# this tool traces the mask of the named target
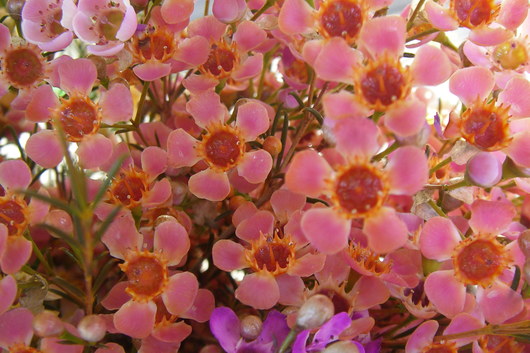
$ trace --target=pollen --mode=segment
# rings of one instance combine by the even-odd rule
[[[501,44],[494,49],[493,53],[493,57],[497,64],[501,66],[504,70],[514,70],[527,63],[529,58],[528,53],[527,47],[522,43],[518,41],[508,41],[502,44]]]
[[[11,353],[41,353],[43,352],[37,349],[26,345],[22,343],[17,343],[9,347],[8,352]]]
[[[389,273],[391,268],[391,263],[382,261],[378,255],[368,248],[363,247],[357,244],[351,244],[348,250],[348,254],[351,260],[353,260],[360,268],[365,270],[371,273],[376,276],[380,276],[384,274]]]
[[[461,282],[465,284],[478,285],[485,287],[489,286],[507,267],[508,259],[508,255],[503,245],[501,244],[492,237],[479,235],[467,238],[459,243],[455,249],[452,257],[456,278]]]
[[[281,239],[277,231],[273,236],[262,234],[257,241],[252,242],[251,247],[245,251],[245,257],[247,262],[252,269],[257,272],[262,271],[266,271],[274,275],[279,275],[284,273],[295,263],[295,245],[291,240],[289,236],[285,236]]]
[[[385,175],[373,165],[368,162],[362,162],[358,161],[349,165],[341,166],[337,172],[337,176],[330,182],[331,186],[331,197],[334,204],[341,214],[349,218],[361,218],[366,217],[379,209],[385,200],[388,190]]]
[[[343,37],[347,42],[351,44],[355,41],[366,18],[366,6],[363,0],[328,0],[321,5],[317,15],[319,27],[319,31],[323,37],[327,38],[338,37]]]
[[[485,151],[494,151],[499,150],[507,146],[511,140],[509,129],[509,107],[501,105],[497,106],[494,100],[488,103],[486,101],[475,103],[462,114],[460,122],[460,128],[462,136],[471,144]]]
[[[0,58],[0,62],[2,63],[2,70],[0,70],[7,81],[14,87],[20,89],[25,89],[37,86],[42,80],[45,74],[45,61],[36,45],[28,44],[26,45],[14,46],[12,45],[8,47]]]
[[[401,101],[407,97],[411,89],[411,77],[408,69],[402,67],[398,59],[392,59],[389,55],[385,55],[374,61],[370,61],[359,73],[356,78],[356,88],[359,92],[359,95],[367,106],[378,111],[385,111],[390,107]]]
[[[148,188],[148,177],[146,173],[140,170],[130,168],[130,169],[123,171],[115,178],[109,191],[111,200],[112,200],[116,203],[120,203],[127,208],[131,209],[139,205]]]
[[[16,198],[12,198],[5,196],[0,199],[0,222],[6,226],[8,231],[8,235],[13,236],[18,235],[22,235],[26,228],[28,224],[28,207],[26,203],[23,199]]]
[[[488,25],[495,19],[501,6],[495,4],[494,0],[451,0],[450,7],[461,26],[467,27],[472,29],[481,25]]]
[[[230,44],[230,45],[223,41],[216,42],[211,45],[209,55],[207,61],[198,69],[202,72],[215,78],[220,79],[228,77],[231,73],[239,64],[239,55],[238,55],[235,43]]]
[[[442,343],[432,343],[424,348],[421,353],[457,353],[457,349],[456,344],[455,342],[446,342]]]
[[[55,117],[60,122],[68,140],[74,142],[81,142],[84,136],[96,134],[99,129],[102,119],[99,107],[96,103],[92,102],[88,97],[80,95],[74,95],[68,99],[61,99],[61,105],[55,110]]]
[[[127,276],[128,280],[128,284],[126,291],[135,301],[146,302],[152,300],[164,292],[168,282],[168,277],[166,261],[156,254],[145,250],[143,251],[137,251],[130,253],[127,257],[126,262],[119,266]]]
[[[142,35],[133,37],[132,50],[134,57],[139,61],[144,63],[150,60],[161,62],[165,62],[173,57],[176,51],[176,44],[173,32],[171,32],[162,28],[148,28]]]
[[[216,124],[208,127],[208,133],[204,135],[198,146],[198,154],[204,158],[204,159],[212,169],[219,171],[228,171],[239,164],[245,152],[245,143],[238,129],[224,124]]]

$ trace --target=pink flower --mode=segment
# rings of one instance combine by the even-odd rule
[[[411,195],[421,189],[427,180],[427,163],[424,153],[416,147],[409,146],[400,148],[390,155],[389,162],[385,169],[371,162],[371,158],[379,148],[378,137],[378,130],[374,123],[368,119],[356,118],[341,121],[335,128],[336,148],[340,155],[338,163],[333,167],[319,154],[312,150],[301,151],[294,157],[286,174],[286,185],[290,190],[311,197],[325,197],[331,202],[331,207],[316,207],[307,211],[302,218],[301,225],[304,234],[314,247],[327,254],[337,253],[346,247],[353,219],[364,219],[363,232],[367,235],[369,248],[378,253],[392,252],[405,244],[408,238],[408,231],[406,225],[396,214],[394,209],[385,205],[389,195]]]
[[[77,11],[72,21],[73,29],[78,37],[82,40],[90,44],[87,49],[91,54],[103,56],[110,56],[114,55],[123,49],[125,41],[132,37],[136,30],[137,24],[137,19],[135,11],[128,0],[119,0],[115,1],[103,0],[80,0],[77,7]]]
[[[199,141],[182,129],[175,130],[169,135],[167,148],[170,167],[192,166],[202,160],[207,164],[207,168],[191,176],[188,183],[189,189],[195,196],[213,201],[219,201],[225,199],[231,190],[227,172],[237,167],[238,174],[250,183],[258,184],[264,181],[272,167],[272,156],[263,149],[247,151],[245,142],[254,140],[269,128],[269,116],[268,111],[264,104],[251,100],[238,106],[235,125],[227,125],[225,121],[227,116],[226,107],[220,103],[219,96],[212,91],[208,90],[194,96],[187,104],[187,109],[193,116],[197,125],[207,130]]]

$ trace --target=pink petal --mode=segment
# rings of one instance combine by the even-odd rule
[[[191,76],[183,80],[182,83],[192,94],[197,94],[214,89],[218,82],[215,78],[210,77],[202,75],[191,75]],[[208,46],[208,52],[209,50],[209,44]]]
[[[411,67],[412,74],[414,81],[421,85],[437,85],[446,81],[452,73],[452,65],[449,58],[443,50],[431,45],[423,45],[418,50],[415,55],[414,61]],[[431,65],[436,61],[436,66]]]
[[[33,315],[27,308],[16,308],[0,315],[0,347],[7,349],[17,343],[29,344],[33,335],[33,329],[32,325],[33,319]]]
[[[278,302],[283,305],[290,305],[299,306],[303,304],[305,285],[302,279],[298,276],[291,276],[287,274],[284,274],[276,277],[276,281],[278,285],[280,293],[280,297]]]
[[[517,214],[516,210],[512,203],[508,201],[496,201],[480,200],[480,199],[473,202],[471,209],[472,214],[468,224],[474,231],[478,233],[493,234],[497,235],[505,231]]]
[[[138,23],[135,10],[130,4],[126,3],[125,6],[125,14],[120,27],[116,34],[116,38],[120,41],[124,42],[130,39],[134,34],[137,28]],[[113,55],[116,53],[108,55]]]
[[[175,58],[176,60],[181,61],[191,66],[197,66],[201,65],[206,62],[208,58],[210,50],[210,45],[208,41],[203,37],[197,36],[198,37],[187,38],[183,40],[179,43],[177,55],[176,53]]]
[[[237,25],[237,29],[232,39],[237,43],[238,49],[243,52],[247,52],[253,50],[263,42],[267,37],[267,33],[262,29],[254,22],[244,20]]]
[[[51,113],[52,109],[59,105],[59,101],[57,97],[53,91],[51,86],[45,84],[32,91],[31,98],[29,103],[26,108],[26,118],[33,122],[45,122],[51,118]]]
[[[224,33],[227,26],[219,21],[213,16],[206,16],[195,20],[190,23],[187,29],[189,37],[200,36],[204,37],[210,41],[218,41]]]
[[[384,207],[375,215],[366,219],[365,220],[363,231],[368,235],[368,246],[377,253],[389,253],[394,251],[403,246],[408,241],[408,230],[405,224],[395,213],[394,209],[386,207]]]
[[[465,302],[466,290],[464,285],[457,281],[452,270],[446,270],[444,271],[437,271],[430,274],[426,279],[424,287],[429,300],[434,304],[439,313],[448,317],[451,318],[460,313],[463,312]]]
[[[393,194],[402,194],[411,195],[423,188],[428,178],[428,169],[427,160],[423,151],[416,147],[412,146],[406,146],[398,149],[389,156],[388,173],[390,184],[390,192]]]
[[[95,353],[125,353],[125,352],[124,348],[120,345],[116,343],[112,342],[106,342],[104,346],[95,350]]]
[[[38,199],[35,197],[30,200],[28,209],[29,213],[29,219],[30,225],[35,225],[44,221],[44,220],[49,213],[50,205],[49,203]],[[43,186],[37,191],[40,195],[49,197],[50,196],[47,190]]]
[[[380,147],[378,140],[379,136],[379,130],[375,124],[370,120],[365,118],[350,118],[341,120],[333,129],[336,140],[336,148],[341,154],[347,158],[362,157],[369,160],[377,151]]]
[[[530,155],[528,152],[530,149],[530,131],[524,131],[512,135],[512,140],[510,144],[505,151],[508,156],[517,164],[526,168],[530,168]]]
[[[196,296],[193,304],[185,313],[181,314],[181,317],[191,319],[201,323],[209,320],[213,311],[215,307],[215,299],[213,295],[209,290],[203,289],[199,289]]]
[[[517,117],[526,117],[530,116],[530,101],[526,98],[530,93],[530,82],[526,79],[522,77],[516,76],[508,82],[505,88],[499,95],[499,102],[511,107],[510,108],[510,114]]]
[[[56,337],[46,337],[41,340],[40,344],[40,348],[43,352],[64,353],[83,353],[84,345],[74,344],[63,344],[61,339]]]
[[[172,195],[172,188],[169,179],[165,178],[158,181],[156,181],[149,191],[147,195],[142,199],[142,204],[144,208],[154,207],[158,206],[167,201]]]
[[[422,352],[424,348],[431,344],[436,333],[439,327],[438,321],[432,320],[428,320],[423,323],[415,330],[407,341],[405,348],[405,353],[418,353]]]
[[[131,93],[129,88],[122,84],[113,84],[109,90],[103,93],[98,103],[101,108],[103,121],[111,124],[122,121],[127,121],[132,118],[133,110],[133,102]]]
[[[235,22],[241,19],[244,15],[247,8],[247,3],[243,0],[215,0],[213,4],[212,11],[215,18],[222,22],[226,23],[230,23]]]
[[[489,95],[495,84],[493,75],[491,71],[482,67],[467,67],[456,71],[450,78],[449,87],[450,91],[461,99],[464,104],[468,106],[477,100],[482,101]]]
[[[0,24],[0,50],[2,51],[8,47],[11,42],[11,37],[9,28],[2,24]]]
[[[247,267],[247,264],[245,260],[245,250],[243,246],[231,240],[223,239],[219,239],[214,245],[212,249],[212,253],[214,265],[220,269],[227,272],[240,269]]]
[[[178,321],[180,322],[171,323],[161,326],[157,326],[154,330],[152,334],[153,337],[161,341],[166,342],[180,343],[181,342],[190,335],[192,331],[192,327],[182,321]]]
[[[138,65],[133,68],[134,73],[141,79],[145,81],[154,81],[161,78],[169,75],[171,71],[171,65],[168,63],[162,63],[154,60],[152,61],[148,61],[142,64]]]
[[[248,218],[244,220],[239,223],[236,229],[236,234],[239,238],[250,242],[251,241],[258,240],[261,234],[268,235],[272,235],[273,228],[275,221],[274,217],[269,211],[261,210],[252,215]]]
[[[120,308],[126,303],[131,300],[131,296],[125,291],[129,284],[127,280],[122,282],[119,282],[110,289],[107,295],[101,302],[103,307],[108,310],[115,310]]]
[[[362,276],[355,284],[352,290],[357,294],[354,305],[356,311],[366,310],[376,305],[381,304],[387,301],[390,296],[390,292],[382,280],[376,277],[372,276]]]
[[[494,153],[480,152],[470,159],[467,164],[467,168],[466,172],[471,181],[475,184],[487,188],[495,185],[502,179],[502,162],[496,157]]]
[[[326,181],[331,175],[332,169],[322,156],[313,150],[305,150],[296,154],[291,162],[286,174],[285,181],[287,188],[294,192],[306,195],[310,197],[317,197],[321,195],[326,188]]]
[[[97,168],[106,162],[111,157],[113,149],[113,145],[110,139],[100,134],[95,134],[90,136],[85,136],[81,142],[76,152],[79,158],[80,165],[84,168],[89,169]]]
[[[480,288],[477,294],[477,302],[486,320],[491,324],[500,324],[518,314],[524,307],[524,302],[521,296],[521,294],[514,291],[507,285],[499,281],[498,281],[486,289],[482,289]]]
[[[439,29],[443,31],[450,31],[454,30],[459,27],[458,21],[454,18],[450,14],[449,10],[443,7],[439,4],[433,1],[428,0],[425,4],[424,8],[426,16],[429,21],[434,27]]]
[[[90,93],[97,77],[97,69],[91,60],[87,59],[76,59],[62,63],[58,68],[58,70],[61,82],[61,88],[71,95],[72,93],[76,92],[86,96]]]
[[[421,100],[412,97],[387,110],[384,118],[385,125],[393,132],[400,137],[407,137],[418,134],[425,125],[427,113],[426,103]]]
[[[169,165],[175,168],[186,166],[192,166],[197,163],[200,159],[196,152],[195,147],[197,143],[196,139],[182,129],[178,129],[173,131],[169,134],[167,142],[168,160]]]
[[[248,141],[255,140],[260,135],[268,130],[269,126],[269,120],[267,110],[262,104],[254,100],[248,102],[241,105],[237,108],[237,117],[236,124],[242,131],[244,139]]]
[[[262,71],[263,65],[263,54],[259,53],[248,57],[243,61],[239,67],[234,70],[232,74],[232,78],[237,81],[241,81],[249,79],[254,77],[258,75]]]
[[[275,214],[278,218],[288,220],[291,215],[295,212],[302,209],[305,205],[307,199],[302,195],[292,192],[286,189],[279,189],[274,192],[271,196],[270,202]]]
[[[161,13],[163,20],[170,24],[173,24],[184,21],[190,17],[194,9],[194,0],[164,0],[161,7]]]
[[[350,82],[353,80],[354,68],[361,62],[359,53],[350,47],[342,37],[334,37],[322,43],[324,44],[316,59],[313,66],[319,78],[329,81]]]
[[[211,124],[224,121],[227,114],[227,110],[225,106],[221,104],[219,95],[212,91],[207,91],[193,96],[186,104],[186,110],[192,115],[195,120],[196,124],[203,128],[205,128]]]
[[[269,272],[263,271],[265,272],[259,272],[246,275],[235,292],[235,297],[244,304],[251,306],[256,309],[261,310],[271,309],[278,301],[280,297],[280,293],[278,285],[274,277]],[[265,293],[267,295],[261,295]]]
[[[485,48],[476,45],[469,41],[465,41],[463,48],[463,51],[465,55],[473,65],[489,68],[493,65],[490,59],[489,54]]]
[[[450,335],[468,331],[480,329],[484,326],[483,322],[474,316],[467,313],[460,313],[453,318],[443,333],[445,335]],[[479,338],[479,336],[472,336],[468,337],[454,340],[458,347],[471,343]]]
[[[150,335],[154,327],[156,311],[156,305],[152,300],[146,303],[142,303],[131,300],[122,306],[114,315],[114,319],[113,321],[115,326],[118,331],[134,338],[145,338]]]
[[[155,178],[161,174],[164,173],[167,167],[167,152],[163,149],[159,147],[153,146],[149,146],[142,151],[141,156],[141,162],[142,168],[151,178]]]
[[[181,272],[170,277],[166,289],[162,295],[162,298],[169,312],[174,315],[179,315],[190,309],[194,301],[198,291],[199,284],[196,277],[191,272]]]
[[[339,215],[332,208],[313,208],[304,213],[301,223],[301,227],[306,237],[316,249],[325,254],[333,254],[339,252],[347,246],[349,233],[351,224],[351,221],[344,218]],[[321,231],[325,228],[325,232]]]
[[[6,189],[15,190],[22,189],[26,189],[29,185],[31,181],[32,177],[31,172],[29,168],[25,162],[21,160],[8,160],[0,163],[0,185]]]
[[[45,168],[53,168],[59,164],[63,158],[62,148],[54,131],[47,130],[42,130],[30,136],[26,144],[25,149],[28,156],[36,163]]]
[[[142,239],[141,234],[137,231],[134,220],[129,212],[125,212],[118,215],[111,224],[103,236],[102,241],[108,248],[111,256],[121,259],[125,259],[128,251],[130,250],[141,249]]]
[[[363,26],[360,33],[358,43],[364,49],[374,58],[385,53],[386,53],[393,57],[397,57],[401,55],[404,49],[406,29],[406,22],[403,17],[396,15],[389,15],[387,16],[375,17],[366,22]]]
[[[237,167],[238,174],[244,178],[250,183],[256,184],[264,181],[267,177],[272,167],[273,160],[271,155],[266,151],[261,149],[259,150],[251,151],[245,153],[241,162]]]
[[[15,280],[12,276],[8,275],[0,280],[0,315],[7,311],[11,306],[13,304],[17,294],[17,285]]]
[[[3,272],[7,274],[13,274],[19,271],[26,263],[29,259],[32,253],[32,243],[28,240],[21,236],[11,236],[7,239],[5,251],[3,255],[0,260],[0,266]]]
[[[305,0],[286,0],[281,8],[278,18],[278,25],[281,31],[289,35],[308,32],[313,26],[314,19],[312,15],[313,10]]]
[[[232,216],[232,222],[236,227],[244,220],[248,218],[254,214],[258,211],[257,208],[254,203],[253,203],[249,201],[245,201],[238,207]]]
[[[477,45],[482,46],[495,46],[501,44],[506,41],[510,39],[513,35],[511,31],[499,27],[493,28],[485,26],[482,26],[477,28],[473,29],[468,38],[472,42]]]
[[[212,201],[221,201],[225,199],[230,192],[230,184],[226,173],[218,173],[208,168],[191,176],[188,182],[189,189],[191,193],[198,197]]]
[[[496,21],[508,29],[514,31],[521,25],[527,16],[528,12],[528,2],[525,0],[503,0],[500,11],[497,17]]]
[[[442,217],[433,217],[426,222],[422,230],[419,243],[422,254],[427,258],[441,261],[449,259],[452,255],[455,246],[460,242],[461,238],[457,228],[449,219]]]
[[[366,118],[369,114],[369,110],[362,105],[357,103],[352,93],[343,90],[336,93],[326,93],[323,97],[322,102],[325,116],[336,120],[350,117],[357,118]]]
[[[313,254],[309,253],[297,258],[295,264],[289,269],[288,273],[291,275],[295,275],[301,277],[307,277],[312,275],[317,272],[321,271],[324,265],[326,259],[326,255],[322,254]]]
[[[165,221],[156,227],[154,235],[154,250],[159,252],[168,261],[167,265],[172,266],[177,265],[190,249],[190,239],[185,229],[180,223],[173,221]]]

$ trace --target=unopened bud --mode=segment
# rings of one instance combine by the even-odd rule
[[[89,342],[97,342],[101,340],[105,336],[106,332],[106,325],[105,320],[101,317],[97,315],[89,315],[82,319],[77,327],[81,338]]]
[[[303,329],[313,329],[319,327],[331,318],[334,314],[334,306],[331,300],[327,296],[320,294],[316,294],[308,299],[301,307],[298,313],[296,321],[297,326]]]
[[[241,330],[240,332],[242,337],[246,340],[250,341],[256,339],[260,334],[262,330],[262,322],[260,318],[254,315],[248,315],[241,320]]]
[[[155,221],[155,227],[156,227],[161,224],[168,221],[175,222],[179,223],[178,222],[176,218],[172,216],[168,215],[161,215],[157,217]]]
[[[8,0],[6,6],[7,11],[10,16],[15,20],[17,21],[21,20],[21,13],[23,8],[25,4],[25,0]]]
[[[43,337],[56,336],[60,334],[64,329],[63,323],[59,317],[54,313],[50,311],[46,310],[36,315],[33,321],[33,327],[34,331],[38,336]]]
[[[263,149],[273,156],[274,157],[278,155],[281,152],[282,146],[280,139],[275,136],[269,136],[264,140],[263,145]]]
[[[358,353],[360,352],[359,348],[357,344],[351,341],[340,341],[335,343],[334,343],[322,351],[322,353]]]

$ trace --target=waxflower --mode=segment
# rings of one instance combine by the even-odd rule
[[[208,90],[193,97],[187,104],[187,108],[194,118],[197,125],[206,129],[206,134],[201,135],[201,140],[197,140],[182,129],[175,130],[169,135],[167,145],[169,167],[175,167],[192,166],[202,160],[207,163],[207,168],[191,176],[188,182],[189,189],[195,196],[212,201],[219,201],[225,199],[231,190],[227,172],[237,167],[238,174],[251,183],[260,183],[264,181],[272,167],[272,158],[269,153],[263,150],[247,151],[246,142],[254,140],[269,128],[269,117],[267,109],[262,103],[250,100],[238,106],[236,120],[234,125],[226,124],[226,108],[220,104],[218,95]]]
[[[377,140],[378,130],[374,123],[366,119],[358,118],[344,120],[336,126],[335,135],[337,142],[336,148],[340,155],[340,163],[332,168],[325,158],[313,150],[306,150],[298,153],[293,160],[286,174],[286,185],[292,191],[312,197],[324,197],[330,200],[331,207],[318,207],[308,210],[302,218],[301,227],[305,235],[312,245],[320,251],[329,254],[337,253],[346,247],[353,219],[364,219],[363,232],[367,235],[368,246],[377,253],[392,252],[405,244],[408,237],[408,230],[403,222],[396,214],[394,209],[385,205],[388,195],[410,195],[421,189],[427,177],[427,161],[422,151],[412,146],[402,147],[390,155],[390,160],[384,169],[371,162],[371,158],[379,148]]]

